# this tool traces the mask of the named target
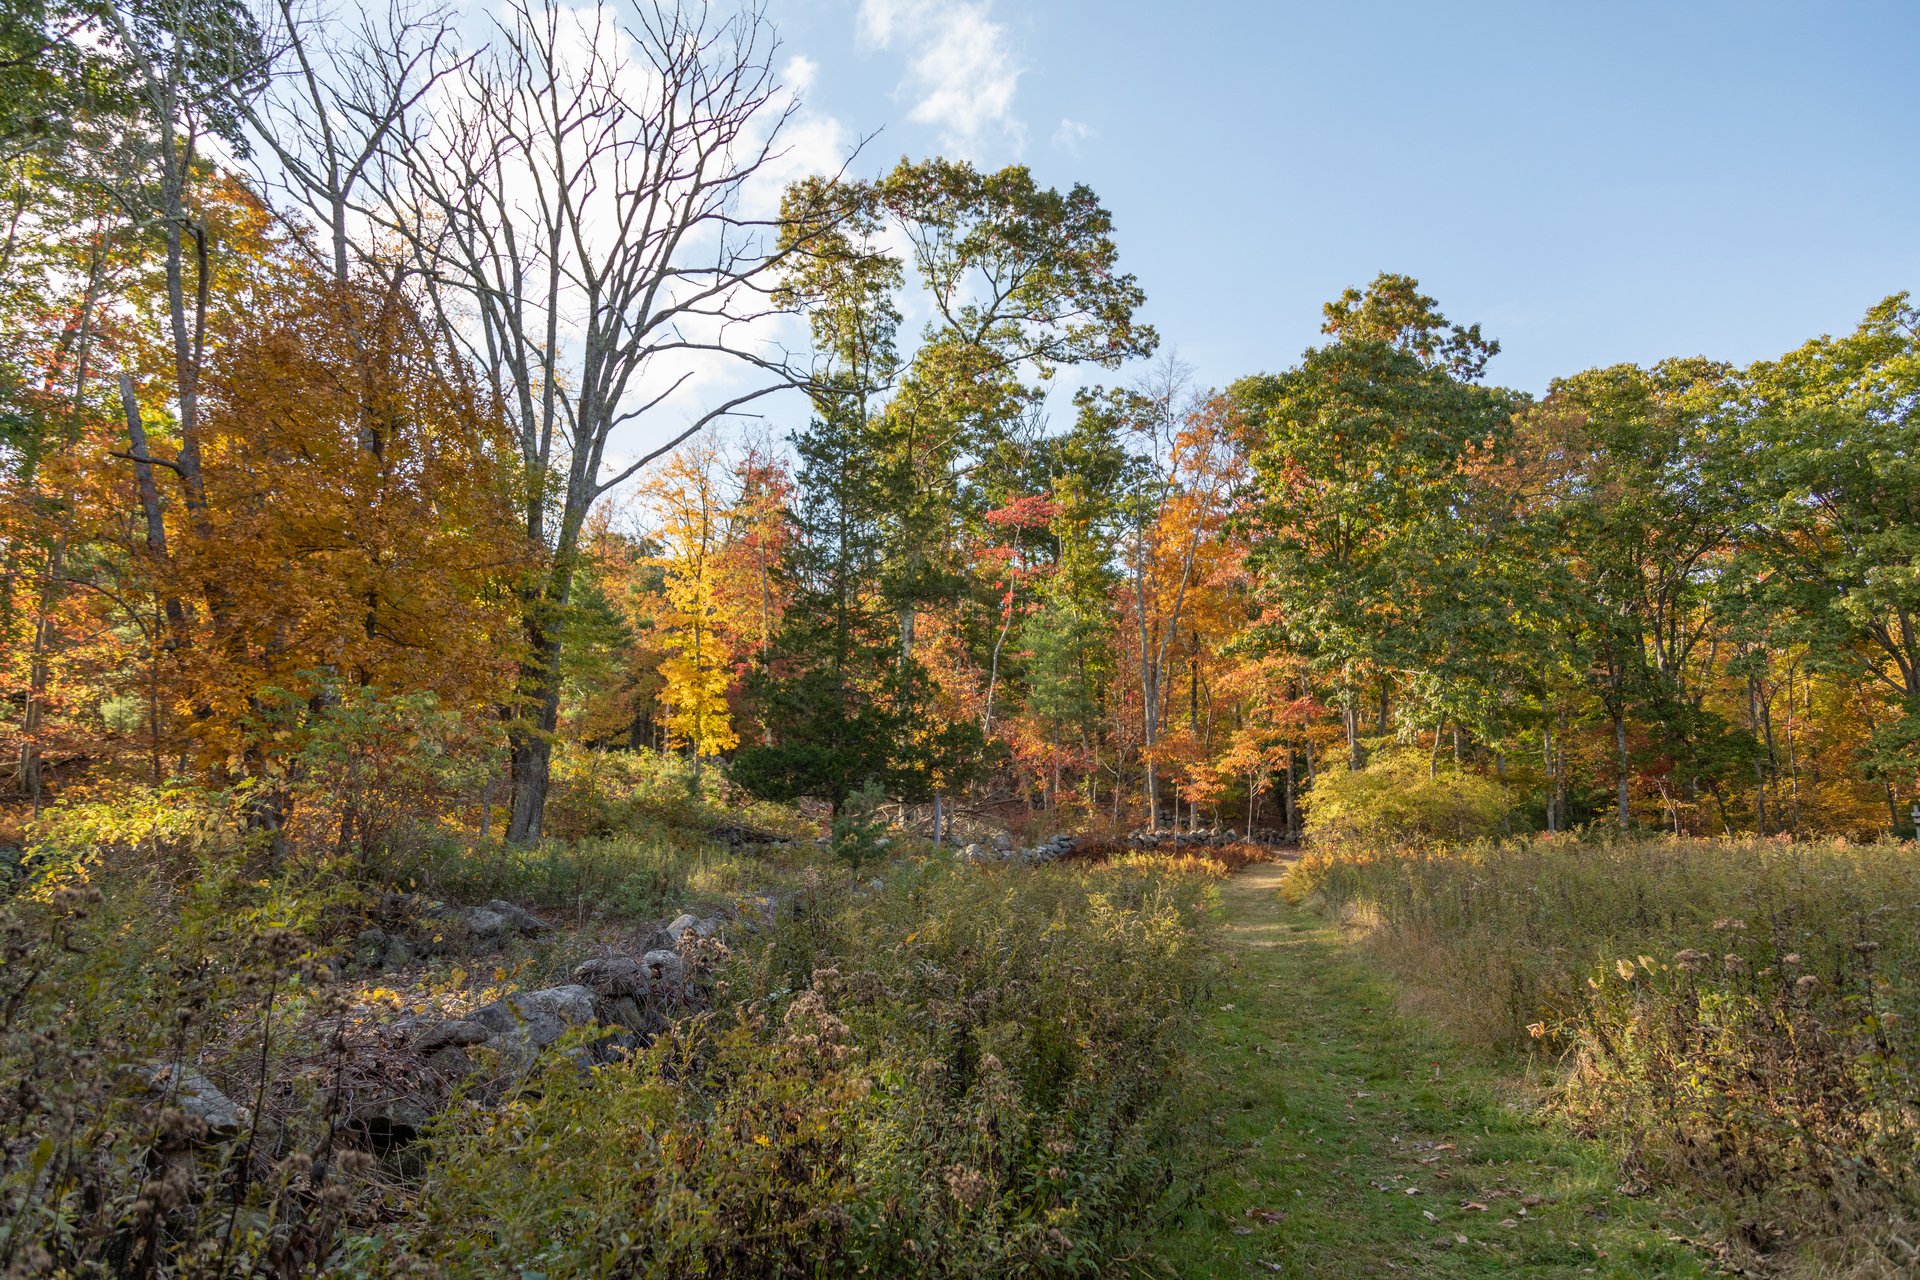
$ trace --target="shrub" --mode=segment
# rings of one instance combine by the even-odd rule
[[[743,825],[791,837],[812,832],[783,807],[753,799],[731,783],[724,767],[716,761],[697,762],[686,756],[643,749],[609,751],[560,743],[555,746],[547,832],[560,839],[678,830],[697,837],[716,826]]]
[[[19,868],[27,893],[43,899],[65,886],[89,883],[106,860],[118,855],[135,855],[155,871],[180,871],[207,859],[236,854],[246,843],[239,816],[240,801],[232,792],[212,791],[182,783],[153,786],[128,782],[98,793],[83,793],[63,798],[32,824],[25,854]]]
[[[782,863],[770,858],[725,850],[703,841],[674,841],[657,830],[569,841],[547,840],[530,846],[449,837],[423,838],[379,851],[368,860],[371,872],[383,882],[410,886],[444,899],[469,903],[501,898],[580,922],[597,915],[637,920],[679,909],[691,898],[722,899],[771,887],[786,877]]]
[[[1731,919],[1712,951],[1686,947],[1668,956],[1619,959],[1590,978],[1591,995],[1562,1026],[1539,1030],[1573,1042],[1577,1051],[1562,1095],[1569,1112],[1593,1128],[1632,1135],[1632,1163],[1657,1178],[1717,1195],[1727,1203],[1732,1227],[1747,1245],[1765,1251],[1785,1238],[1823,1234],[1839,1223],[1920,1220],[1920,1104],[1915,1103],[1920,1043],[1906,1014],[1915,1012],[1910,991],[1897,996],[1877,962],[1880,943],[1856,934],[1819,936],[1779,923],[1758,933]]]
[[[68,1277],[159,1276],[221,1278],[237,1275],[318,1276],[343,1229],[367,1216],[380,1191],[371,1158],[328,1148],[333,1097],[323,1056],[296,1029],[343,1011],[323,985],[323,972],[297,927],[327,907],[331,893],[296,885],[260,886],[225,863],[209,862],[177,886],[154,876],[105,875],[100,885],[71,883],[0,913],[0,1069],[10,1084],[0,1108],[0,1276]]]
[[[771,935],[728,966],[723,979],[734,1010],[683,1024],[640,1057],[585,1078],[563,1064],[507,1111],[450,1113],[411,1230],[413,1252],[454,1273],[490,1274],[503,1258],[548,1276],[1054,1275],[1093,1274],[1142,1230],[1142,1220],[1180,1169],[1181,1142],[1166,1126],[1181,1050],[1204,979],[1191,889],[1145,868],[968,872],[938,864],[900,870],[884,891],[857,895],[814,881]]]
[[[863,865],[883,859],[891,842],[887,834],[888,824],[878,813],[886,797],[877,783],[870,782],[847,798],[831,823],[829,840],[834,856],[848,865],[857,877]]]
[[[295,697],[276,690],[263,690],[262,700],[275,710],[267,725],[278,725],[302,743],[288,773],[290,799],[304,811],[305,823],[340,852],[369,851],[438,824],[429,816],[451,812],[460,801],[475,794],[499,765],[486,748],[487,727],[473,725],[430,693],[393,694],[333,679],[315,681],[325,696]]]
[[[1497,835],[1503,828],[1513,805],[1510,797],[1499,782],[1456,770],[1432,776],[1426,762],[1413,753],[1382,753],[1366,769],[1355,771],[1334,770],[1320,775],[1304,799],[1307,833],[1316,840],[1336,843],[1370,841],[1384,844],[1462,842]]]

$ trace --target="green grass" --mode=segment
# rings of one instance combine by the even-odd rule
[[[1395,994],[1329,924],[1279,900],[1280,867],[1255,865],[1225,883],[1222,897],[1228,964],[1196,1050],[1200,1075],[1189,1097],[1197,1138],[1211,1146],[1210,1172],[1156,1248],[1165,1271],[1184,1277],[1536,1276],[1689,1277],[1711,1274],[1696,1252],[1676,1238],[1696,1236],[1697,1226],[1619,1188],[1618,1166],[1608,1151],[1534,1116],[1512,1064],[1461,1048],[1395,1011]]]

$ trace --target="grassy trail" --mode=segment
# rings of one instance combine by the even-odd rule
[[[1620,1193],[1617,1167],[1603,1150],[1526,1115],[1516,1082],[1496,1065],[1395,1013],[1393,993],[1325,921],[1286,905],[1277,895],[1283,867],[1254,864],[1224,883],[1223,892],[1229,970],[1214,998],[1199,1051],[1205,1069],[1191,1099],[1197,1122],[1211,1125],[1215,1164],[1194,1206],[1159,1244],[1160,1257],[1182,1277],[1492,1277],[1687,1277],[1711,1274],[1677,1236],[1693,1234],[1689,1223],[1662,1218],[1659,1205]]]

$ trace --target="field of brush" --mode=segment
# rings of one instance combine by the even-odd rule
[[[1339,917],[1404,988],[1406,1001],[1463,1039],[1529,1054],[1555,1108],[1583,1129],[1619,1145],[1630,1185],[1658,1187],[1715,1205],[1749,1265],[1798,1275],[1912,1276],[1920,1264],[1920,857],[1912,844],[1693,839],[1569,839],[1562,837],[1447,850],[1332,848],[1308,853],[1289,875],[1288,896]]]

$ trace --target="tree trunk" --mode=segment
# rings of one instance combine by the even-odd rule
[[[549,602],[538,599],[528,602],[528,616],[525,622],[529,651],[519,678],[523,704],[515,709],[508,728],[511,811],[506,834],[509,842],[518,845],[530,845],[541,838],[549,786],[552,745],[557,726],[562,676],[559,664],[561,642],[557,628],[540,616]]]
[[[1567,774],[1565,758],[1565,743],[1567,732],[1568,713],[1564,705],[1557,712],[1558,731],[1555,736],[1554,755],[1552,769],[1555,806],[1562,829],[1567,829],[1569,822],[1567,795]]]
[[[1625,831],[1630,825],[1629,789],[1630,785],[1629,758],[1624,713],[1622,709],[1614,712],[1613,716],[1618,760],[1617,822],[1620,829]]]
[[[1546,783],[1546,797],[1545,810],[1547,833],[1552,834],[1557,832],[1557,807],[1552,710],[1550,704],[1543,722],[1543,765]]]
[[[1300,831],[1298,812],[1297,769],[1297,753],[1290,748],[1287,755],[1285,782],[1285,789],[1283,797],[1283,818],[1284,828],[1289,837],[1298,838]]]
[[[1366,767],[1367,755],[1359,734],[1359,712],[1354,700],[1354,693],[1349,689],[1343,704],[1343,717],[1349,751],[1349,767],[1351,771],[1360,771]]]

